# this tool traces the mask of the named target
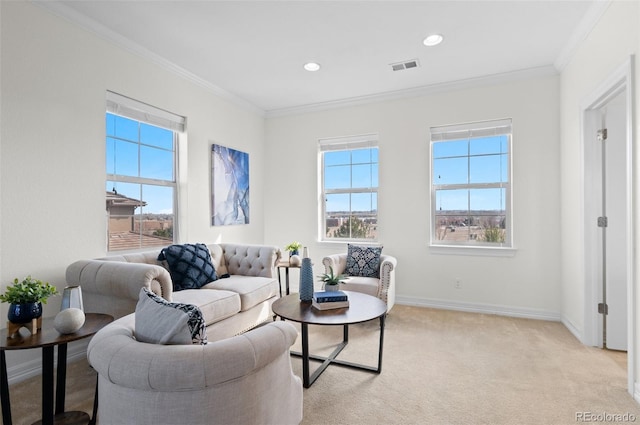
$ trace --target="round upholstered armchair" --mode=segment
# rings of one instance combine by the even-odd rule
[[[298,424],[302,419],[302,382],[292,371],[289,350],[297,337],[297,331],[291,323],[279,321],[270,323],[240,335],[202,345],[163,345],[139,342],[135,338],[135,316],[131,314],[115,321],[98,332],[90,342],[87,353],[89,361],[98,373],[98,418],[100,424],[208,424]]]
[[[346,275],[345,283],[341,283],[339,289],[364,293],[379,298],[387,304],[387,313],[395,303],[395,271],[397,263],[396,257],[381,254],[382,248],[372,247],[371,252],[358,252],[356,247],[349,246],[348,252],[326,256],[322,259],[326,274],[332,269],[334,274]],[[371,262],[358,258],[358,255],[368,257],[377,255],[376,259]]]

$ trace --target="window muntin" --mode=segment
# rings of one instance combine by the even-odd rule
[[[361,138],[345,138],[324,140],[320,141],[321,190],[322,195],[320,240],[327,241],[345,240],[354,241],[377,241],[378,163],[377,137],[365,136]]]
[[[432,128],[431,154],[432,174],[432,216],[431,245],[512,247],[510,164],[511,140],[511,119]]]
[[[107,227],[109,251],[127,250],[167,245],[173,243],[175,234],[177,188],[176,175],[178,131],[110,112],[117,109],[118,104],[108,102],[106,117],[106,166],[107,176],[106,183],[108,223]],[[133,111],[132,116],[141,116]]]

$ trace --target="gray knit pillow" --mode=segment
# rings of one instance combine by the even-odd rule
[[[176,345],[183,344],[207,344],[207,339],[205,322],[200,309],[196,306],[191,304],[171,303],[153,293],[146,288],[141,288],[135,314],[135,336],[138,341],[156,344]]]

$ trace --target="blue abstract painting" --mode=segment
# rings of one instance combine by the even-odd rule
[[[212,226],[226,225],[249,224],[249,209],[249,157],[247,153],[219,145],[213,143],[211,151],[211,173],[212,179],[211,186]]]

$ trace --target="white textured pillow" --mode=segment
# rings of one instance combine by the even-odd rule
[[[173,345],[184,344],[207,344],[206,329],[201,311],[197,306],[189,304],[171,303],[154,294],[146,288],[141,288],[135,314],[135,336],[138,341],[157,344]]]

